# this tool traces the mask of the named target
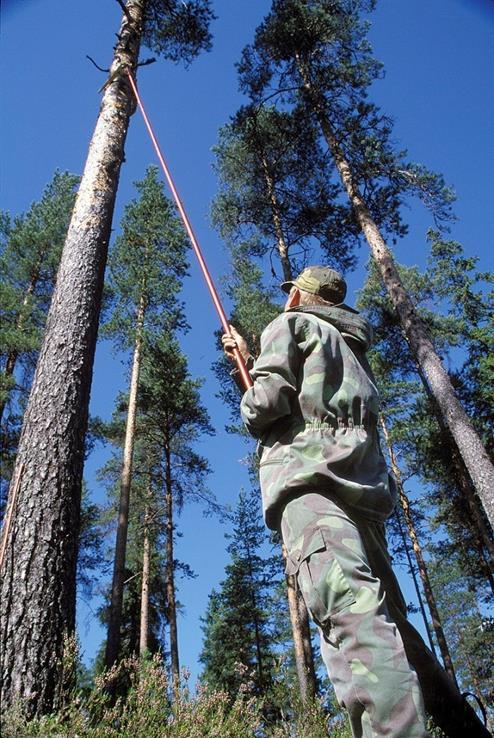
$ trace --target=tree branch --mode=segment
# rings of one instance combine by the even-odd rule
[[[89,55],[86,55],[86,58],[89,59],[98,70],[107,73],[109,73],[110,70],[107,68],[103,68],[98,65]]]

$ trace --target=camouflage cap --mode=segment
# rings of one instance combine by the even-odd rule
[[[318,295],[327,300],[335,304],[341,304],[345,298],[347,290],[347,285],[341,274],[332,268],[321,266],[310,266],[302,271],[295,280],[282,283],[281,288],[288,294],[293,286],[311,294]]]

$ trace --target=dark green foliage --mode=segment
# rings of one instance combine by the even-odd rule
[[[220,129],[219,143],[215,150],[217,161],[216,168],[220,178],[221,190],[214,203],[212,217],[222,236],[234,244],[241,244],[243,253],[259,258],[268,256],[272,272],[276,271],[275,263],[280,260],[280,250],[285,249],[290,265],[283,265],[282,277],[288,278],[290,269],[294,274],[306,265],[312,249],[317,243],[328,262],[344,271],[352,266],[355,260],[349,247],[351,240],[356,240],[357,230],[348,206],[341,202],[342,189],[340,184],[332,182],[327,156],[321,150],[316,131],[301,114],[300,110],[290,113],[270,107],[259,107],[251,105],[240,109],[231,123]]]
[[[102,328],[102,335],[112,339],[118,349],[125,350],[134,345],[136,337],[139,307],[143,309],[143,333],[150,341],[152,335],[186,326],[182,303],[177,298],[181,282],[187,271],[186,247],[187,241],[183,228],[170,201],[164,194],[163,185],[158,179],[156,167],[149,167],[143,180],[135,183],[139,197],[126,206],[122,220],[122,233],[116,240],[109,259],[109,273],[107,283],[108,307],[109,314]]]
[[[101,518],[101,511],[98,505],[90,500],[87,485],[83,483],[79,540],[79,547],[77,563],[77,582],[79,594],[85,597],[90,597],[93,591],[97,575],[101,572],[101,568],[104,562],[104,557]]]
[[[246,689],[253,694],[263,695],[273,682],[276,636],[273,627],[273,586],[281,573],[280,557],[263,557],[262,546],[267,543],[267,534],[260,516],[260,508],[257,491],[248,492],[242,491],[232,518],[233,529],[227,549],[230,555],[230,561],[225,570],[226,575],[218,590],[211,593],[206,614],[203,620],[204,641],[200,660],[204,666],[203,678],[213,688],[226,690],[233,700],[238,692]]]
[[[0,219],[0,230],[1,246],[0,266],[3,276],[0,294],[1,324],[0,331],[0,343],[2,347],[2,372],[0,376],[0,399],[3,407],[14,387],[24,394],[30,385],[36,361],[62,249],[74,201],[78,177],[69,173],[57,171],[38,202],[34,202],[26,213],[11,219],[5,212]]]
[[[494,650],[494,619],[479,609],[475,594],[469,587],[460,562],[460,557],[452,553],[445,560],[441,555],[431,567],[431,575],[441,617],[454,658],[456,673],[464,690],[474,693],[482,699],[492,718],[494,714],[494,665],[492,657]]]
[[[211,47],[211,36],[209,30],[209,24],[215,17],[211,9],[209,0],[190,0],[186,3],[179,0],[146,0],[144,15],[143,41],[146,46],[159,55],[174,62],[182,61],[187,65],[196,57],[201,50],[209,51]]]
[[[181,353],[178,343],[164,334],[156,338],[153,345],[149,347],[143,366],[140,394],[140,421],[146,430],[146,437],[162,446],[167,445],[174,460],[175,471],[173,478],[177,505],[181,507],[184,496],[193,497],[202,493],[204,475],[208,473],[208,463],[194,449],[194,445],[202,436],[214,433],[210,424],[208,414],[201,402],[199,390],[203,380],[194,380],[189,376],[186,357]]]
[[[354,183],[361,192],[374,220],[384,234],[392,237],[403,236],[407,229],[401,215],[402,205],[410,195],[419,196],[431,210],[438,223],[451,217],[450,204],[454,196],[441,177],[422,166],[408,162],[405,151],[397,149],[392,139],[392,120],[367,98],[370,85],[383,75],[382,65],[374,59],[367,35],[369,24],[365,19],[376,3],[370,0],[274,0],[270,12],[257,30],[254,42],[244,50],[239,67],[241,87],[257,105],[275,96],[281,109],[299,110],[309,126],[329,120],[342,154],[350,166]],[[318,106],[305,87],[308,79]]]

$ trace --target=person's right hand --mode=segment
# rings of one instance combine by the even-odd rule
[[[246,362],[250,355],[247,343],[245,340],[231,324],[230,326],[230,333],[224,333],[221,339],[224,352],[228,359],[233,362],[235,361],[234,350],[236,347],[240,352]]]

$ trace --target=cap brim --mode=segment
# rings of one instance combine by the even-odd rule
[[[292,281],[288,281],[280,284],[280,288],[286,293],[288,294],[294,285],[294,282]]]

